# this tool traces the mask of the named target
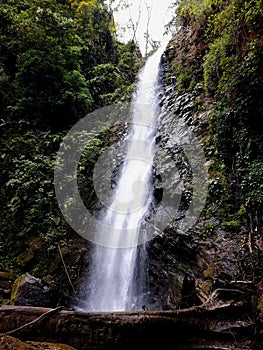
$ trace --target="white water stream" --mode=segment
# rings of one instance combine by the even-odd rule
[[[143,233],[140,227],[148,212],[153,199],[152,171],[155,148],[155,139],[156,121],[159,109],[158,92],[159,65],[164,46],[147,60],[139,75],[136,92],[134,94],[132,104],[133,121],[128,140],[128,145],[126,157],[120,173],[119,181],[110,206],[107,210],[104,220],[105,224],[109,226],[109,247],[95,246],[92,256],[89,275],[86,281],[88,288],[88,294],[85,304],[85,309],[89,311],[121,311],[139,309],[147,302],[142,294],[144,281],[147,277],[147,270],[143,263],[138,261],[138,242],[142,241],[140,237]],[[128,248],[111,248],[125,245],[126,240]]]

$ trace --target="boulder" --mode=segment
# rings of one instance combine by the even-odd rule
[[[10,304],[12,305],[31,306],[54,307],[58,304],[60,297],[60,293],[56,287],[40,279],[33,276],[28,273],[23,274],[23,275],[16,279],[12,287],[11,300]]]

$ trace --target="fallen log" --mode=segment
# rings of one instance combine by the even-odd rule
[[[204,304],[181,310],[155,311],[123,312],[110,312],[92,313],[62,309],[49,309],[36,307],[10,306],[0,307],[0,333],[7,334],[13,334],[21,340],[28,340],[63,343],[80,350],[92,349],[96,350],[106,349],[141,348],[159,345],[163,348],[170,348],[171,343],[174,349],[239,349],[250,349],[250,344],[254,337],[255,327],[252,317],[251,309],[240,291],[234,290],[217,289]]]
[[[51,309],[45,312],[38,317],[32,321],[21,326],[17,328],[5,333],[5,335],[15,335],[15,334],[20,332],[24,329],[28,327],[39,325],[48,317],[49,317],[63,308],[64,307],[60,306],[54,309]]]

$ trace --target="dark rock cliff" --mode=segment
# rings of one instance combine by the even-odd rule
[[[151,295],[150,302],[164,309],[177,309],[190,307],[207,301],[218,288],[241,293],[251,308],[255,324],[261,324],[256,330],[260,334],[259,330],[262,326],[262,304],[263,296],[262,292],[263,270],[262,264],[263,250],[263,237],[259,219],[255,219],[258,224],[255,231],[249,221],[242,226],[238,226],[234,229],[221,218],[218,212],[224,210],[222,202],[218,201],[215,195],[211,193],[211,185],[207,193],[208,198],[198,219],[187,231],[179,229],[180,217],[185,212],[179,210],[176,217],[167,227],[165,231],[149,244],[148,249],[150,260],[149,268]],[[178,86],[178,76],[174,72],[174,66],[184,63],[187,67],[187,62],[199,55],[199,74],[202,64],[202,59],[207,51],[207,45],[201,34],[201,30],[196,30],[193,25],[186,28],[182,26],[167,48],[166,52],[161,61],[162,72],[163,94],[161,101],[162,112],[160,117],[158,141],[170,137],[171,129],[167,129],[167,125],[175,125],[180,119],[194,134],[202,148],[206,150],[204,167],[206,168],[208,176],[207,180],[210,185],[214,182],[213,164],[215,160],[207,150],[208,141],[211,137],[211,119],[217,100],[210,94],[204,94],[202,76],[197,78],[191,89]],[[179,157],[176,166],[180,174],[181,180],[186,181],[180,170],[184,165],[184,157]],[[240,200],[240,194],[238,190],[231,200],[237,204]],[[187,47],[188,57],[182,59],[182,49]],[[171,161],[167,166],[166,171],[175,166]],[[181,201],[187,208],[187,201],[182,195]],[[233,176],[228,179],[230,183],[235,181]],[[170,151],[176,151],[176,147],[170,147]],[[258,218],[260,215],[260,208],[258,207]],[[198,69],[192,71],[193,76]],[[231,215],[229,211],[229,223]]]

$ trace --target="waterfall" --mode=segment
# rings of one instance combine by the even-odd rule
[[[155,139],[156,122],[159,109],[159,65],[164,46],[147,60],[138,77],[137,87],[131,104],[133,118],[127,141],[127,151],[116,188],[111,203],[103,219],[105,224],[109,227],[109,242],[108,247],[95,245],[92,253],[89,273],[86,279],[87,295],[84,307],[86,311],[112,311],[141,310],[143,304],[147,303],[147,290],[145,283],[147,279],[146,253],[144,244],[139,244],[142,240],[138,238],[144,233],[140,226],[145,219],[153,201],[152,169],[156,144]],[[115,248],[124,245],[125,239],[129,243],[127,248]]]

